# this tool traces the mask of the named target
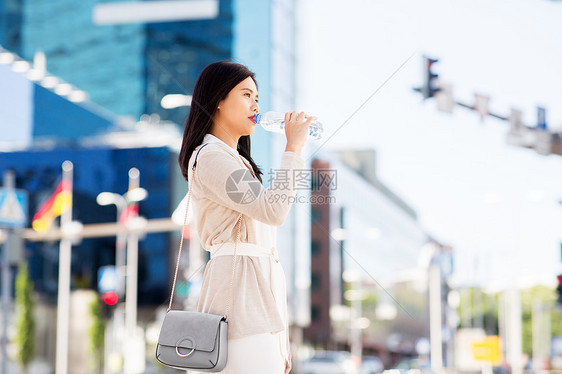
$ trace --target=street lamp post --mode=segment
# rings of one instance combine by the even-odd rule
[[[123,195],[109,192],[103,192],[98,195],[96,200],[98,204],[104,206],[111,205],[115,205],[117,209],[117,222],[120,223],[120,219],[124,210],[129,203],[142,201],[148,196],[148,192],[144,188],[136,187]],[[121,229],[117,236],[116,245],[116,268],[118,275],[117,293],[122,295],[124,291],[124,279],[126,263],[126,250],[127,238],[122,226]]]
[[[127,222],[125,227],[121,227],[117,235],[116,244],[116,267],[118,278],[116,288],[118,295],[127,295],[125,309],[125,337],[128,341],[133,339],[134,332],[136,325],[137,292],[138,254],[138,233],[133,232],[145,226],[146,220],[136,217],[129,220],[135,222]],[[110,192],[102,192],[97,197],[97,203],[102,206],[115,205],[117,209],[117,222],[121,223],[122,214],[129,204],[138,202],[146,199],[148,193],[145,189],[138,186],[139,172],[137,168],[131,168],[129,172],[129,191],[122,195]],[[119,304],[113,316],[113,346],[117,347],[117,327],[122,328],[122,318],[117,318],[117,314],[122,317],[123,312],[122,308]],[[124,283],[125,274],[127,277],[126,288],[125,290]],[[144,222],[145,224],[139,226],[138,219]],[[128,237],[125,229],[132,231]]]
[[[147,222],[145,218],[141,217],[135,217],[128,221],[127,226],[129,230],[129,235],[127,241],[127,275],[126,292],[127,296],[125,304],[125,314],[126,318],[125,325],[126,337],[124,374],[139,374],[144,372],[145,368],[144,355],[141,353],[144,352],[144,340],[142,335],[137,332],[137,304],[138,282],[138,245],[139,235],[146,226]]]
[[[362,338],[363,335],[362,330],[369,326],[369,322],[367,318],[362,317],[362,300],[365,299],[365,293],[362,289],[361,284],[361,277],[358,271],[351,269],[347,269],[342,275],[344,281],[350,284],[351,288],[344,293],[344,298],[351,302],[351,316],[350,320],[351,338],[350,347],[351,355],[357,360],[357,364],[360,365],[362,358],[363,343]]]

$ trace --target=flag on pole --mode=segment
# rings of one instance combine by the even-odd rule
[[[66,211],[72,207],[72,183],[69,181],[61,180],[57,186],[53,194],[42,204],[37,212],[33,217],[32,224],[33,229],[39,232],[45,232],[49,230],[55,218],[62,215],[62,213]]]
[[[138,216],[139,212],[139,208],[138,203],[134,202],[129,202],[126,207],[125,207],[121,213],[119,220],[120,223],[125,224],[131,219]]]
[[[488,114],[489,114],[489,104],[490,98],[487,96],[476,93],[475,96],[475,101],[474,110],[476,110],[480,115],[482,123],[483,122]]]
[[[453,113],[453,109],[455,105],[455,102],[453,96],[453,88],[452,84],[441,82],[439,85],[440,91],[436,92],[434,97],[435,97],[438,111],[449,113]]]
[[[510,127],[510,131],[513,132],[519,132],[524,130],[525,126],[523,123],[523,112],[517,109],[513,108],[512,107],[510,115],[508,119],[511,126]]]
[[[135,201],[131,201],[127,196],[127,205],[122,211],[119,218],[119,222],[122,224],[127,224],[128,221],[133,218],[138,217],[139,213],[139,204]],[[129,193],[139,187],[138,175],[133,172],[133,178],[130,177],[129,184],[128,193]],[[138,172],[138,171],[135,167],[134,170]],[[131,170],[130,173],[131,176]]]

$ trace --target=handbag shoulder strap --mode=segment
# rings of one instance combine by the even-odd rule
[[[191,194],[192,187],[190,183],[186,205],[186,209],[184,219],[184,221],[181,232],[181,238],[179,246],[174,276],[171,293],[169,305],[167,311],[171,311],[172,305],[179,266],[183,244],[184,238],[184,230],[187,223],[187,216]],[[236,256],[237,248],[240,237],[240,233],[242,217],[242,213],[238,217],[236,224],[238,226],[233,259],[231,276],[228,297],[226,307],[225,316],[228,321],[228,315],[231,298],[231,294],[236,264]],[[191,183],[195,182],[194,181],[194,174],[198,155],[202,148],[210,143],[206,143],[200,148],[196,154],[194,162],[192,167],[191,178]]]

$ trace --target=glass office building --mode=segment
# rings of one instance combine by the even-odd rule
[[[371,150],[351,151],[320,152],[313,162],[311,172],[313,181],[311,223],[311,279],[310,283],[311,305],[310,311],[311,325],[304,330],[305,337],[311,345],[328,349],[350,349],[350,316],[353,308],[359,308],[364,324],[362,338],[364,349],[379,353],[391,352],[412,353],[398,350],[426,336],[427,306],[427,281],[424,277],[426,270],[419,265],[420,253],[430,238],[420,226],[415,211],[376,177],[375,151]],[[361,292],[363,296],[363,306],[357,306],[352,292]],[[394,340],[398,341],[398,345],[388,344]]]
[[[73,219],[85,224],[116,222],[116,210],[114,206],[99,206],[95,198],[101,192],[107,191],[121,194],[127,191],[129,180],[128,173],[131,166],[140,170],[140,185],[149,191],[148,199],[139,203],[139,214],[148,219],[169,217],[171,206],[170,195],[172,175],[175,171],[175,153],[166,147],[152,147],[117,149],[101,146],[88,148],[59,147],[53,150],[31,150],[0,154],[0,173],[10,169],[15,171],[17,188],[26,190],[30,197],[28,209],[29,222],[42,202],[52,194],[62,175],[61,164],[66,160],[71,160],[74,165],[73,190]],[[168,287],[168,273],[161,269],[166,269],[170,235],[166,233],[147,234],[139,243],[139,305],[151,305],[163,303],[167,297]],[[72,288],[97,288],[99,267],[115,263],[115,236],[85,239],[73,245],[72,262]],[[29,262],[31,275],[35,282],[35,288],[47,301],[56,302],[58,278],[59,241],[25,242],[21,256]]]

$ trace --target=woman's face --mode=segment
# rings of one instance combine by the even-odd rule
[[[232,89],[224,100],[221,101],[215,114],[215,119],[213,129],[221,134],[224,130],[233,137],[238,137],[252,134],[255,130],[255,124],[252,120],[252,117],[259,112],[258,97],[257,89],[254,81],[252,77],[248,77]]]

